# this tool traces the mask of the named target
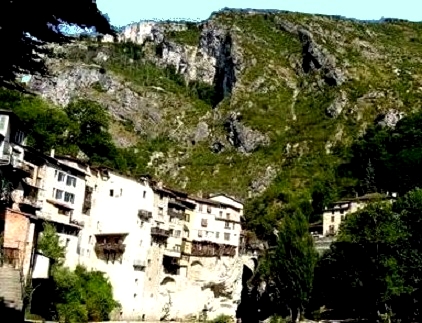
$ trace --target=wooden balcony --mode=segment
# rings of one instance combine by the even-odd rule
[[[107,243],[109,242],[103,243],[99,243],[97,242],[95,246],[95,250],[98,252],[102,252],[107,253],[107,252],[124,253],[126,246],[125,244],[119,242],[117,243]]]

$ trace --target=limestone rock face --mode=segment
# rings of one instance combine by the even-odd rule
[[[232,258],[227,257],[215,258],[207,258],[191,257],[191,264],[187,270],[186,276],[178,275],[168,275],[162,274],[160,278],[159,299],[156,308],[164,309],[167,313],[167,320],[186,320],[190,318],[194,318],[199,319],[205,308],[207,311],[207,319],[212,319],[221,314],[234,316],[241,299],[242,287],[242,277],[244,265],[254,272],[255,268],[255,261],[249,256],[239,256]],[[154,313],[150,313],[149,317],[153,318]],[[156,319],[160,319],[156,313]]]

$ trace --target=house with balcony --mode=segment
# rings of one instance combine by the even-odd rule
[[[241,234],[241,218],[243,215],[243,205],[236,201],[232,201],[225,196],[220,195],[216,195],[208,198],[189,196],[189,200],[196,203],[196,208],[188,224],[190,235],[189,241],[185,242],[183,251],[186,255],[190,248],[190,255],[200,257],[228,256],[232,257],[237,255],[238,251]],[[230,200],[228,204],[226,200]]]
[[[54,226],[60,238],[61,242],[66,248],[66,254],[65,265],[74,268],[79,262],[79,258],[77,250],[80,233],[84,226],[84,220],[85,216],[82,211],[85,188],[85,178],[88,173],[69,165],[54,157],[54,150],[49,157],[42,154],[28,147],[25,147],[25,154],[24,163],[29,167],[30,171],[29,175],[22,181],[22,188],[23,194],[19,201],[19,206],[20,210],[34,215],[39,219],[41,229],[38,231],[42,231],[42,223],[47,222]]]
[[[87,180],[86,186],[90,188],[86,193],[91,195],[90,202],[85,207],[90,209],[88,221],[84,228],[80,246],[81,260],[86,267],[104,272],[112,284],[115,299],[121,303],[122,307],[118,317],[125,320],[139,320],[145,311],[142,300],[144,288],[147,281],[146,274],[148,254],[152,241],[151,232],[154,195],[148,178],[142,177],[136,180],[116,173],[106,168],[90,168],[91,175]]]

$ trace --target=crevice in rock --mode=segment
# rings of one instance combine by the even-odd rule
[[[232,51],[233,41],[231,36],[228,32],[224,37],[220,44],[220,48],[219,52],[217,56],[216,72],[214,78],[215,94],[213,102],[213,107],[217,106],[223,99],[231,94],[234,87],[236,81],[235,70],[235,66],[232,55]]]

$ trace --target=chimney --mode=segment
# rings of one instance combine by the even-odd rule
[[[55,154],[55,149],[51,149],[50,153],[50,157],[54,158]]]

